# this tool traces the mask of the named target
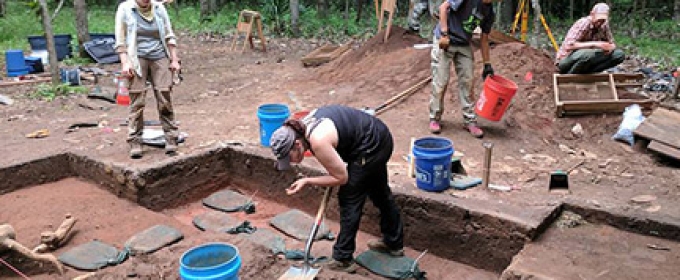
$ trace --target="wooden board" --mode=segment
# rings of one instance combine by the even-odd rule
[[[38,78],[26,80],[12,81],[0,81],[0,87],[6,87],[18,85],[32,84],[35,83],[49,82],[51,81],[51,77],[38,77]]]
[[[346,44],[341,46],[325,45],[316,49],[301,59],[302,62],[305,67],[316,66],[329,62],[338,57],[348,50],[349,50],[351,43]]]
[[[646,118],[634,132],[634,135],[659,142],[676,148],[680,148],[680,113],[662,108],[657,108],[650,116]]]
[[[680,149],[667,145],[657,141],[651,141],[651,142],[647,148],[655,152],[660,153],[673,158],[677,160],[680,160]]]
[[[626,107],[632,104],[637,104],[646,109],[650,109],[654,105],[654,101],[636,93],[634,89],[643,87],[639,81],[645,77],[641,74],[623,74],[621,73],[609,74],[590,74],[586,75],[574,74],[554,74],[553,79],[555,95],[556,113],[557,117],[562,117],[566,115],[578,115],[596,113],[619,113],[624,111]]]

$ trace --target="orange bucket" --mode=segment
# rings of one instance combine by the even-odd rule
[[[515,94],[518,88],[516,83],[497,74],[492,76],[487,77],[484,84],[482,92],[475,106],[475,112],[480,116],[491,121],[498,121],[501,119]]]

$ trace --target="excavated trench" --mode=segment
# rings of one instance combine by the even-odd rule
[[[113,162],[101,162],[85,156],[67,153],[20,164],[0,170],[1,194],[5,194],[30,186],[38,185],[73,177],[77,177],[103,187],[109,192],[153,211],[179,213],[183,211],[191,212],[199,205],[198,201],[221,189],[230,188],[245,194],[255,194],[255,200],[271,209],[297,208],[314,216],[323,192],[311,187],[294,196],[285,196],[283,191],[295,178],[296,172],[279,172],[273,169],[273,158],[262,154],[261,150],[244,147],[238,144],[233,144],[155,165],[132,168]],[[489,272],[494,278],[500,276],[530,240],[534,240],[549,227],[562,210],[561,206],[547,207],[542,211],[527,213],[507,206],[479,201],[458,200],[448,196],[394,188],[395,198],[401,209],[404,223],[405,242],[409,250],[419,252],[424,250],[441,260],[443,264],[458,263]],[[367,203],[361,227],[362,235],[379,236],[379,215],[371,204]],[[333,222],[339,219],[337,200],[332,199],[325,216]],[[319,174],[318,170],[303,168],[296,171],[309,175]],[[452,272],[449,276],[434,279],[461,279]],[[674,228],[669,226],[664,232],[672,233]],[[577,207],[572,207],[574,211],[588,212]]]

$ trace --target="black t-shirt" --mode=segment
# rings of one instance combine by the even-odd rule
[[[463,0],[457,10],[449,9],[447,21],[450,44],[455,45],[469,45],[474,30],[479,26],[484,34],[489,34],[491,31],[495,16],[495,13],[491,3],[487,4],[483,3],[482,0]],[[438,23],[434,31],[437,39],[441,38],[441,28]],[[453,7],[453,3],[457,0],[447,0]]]
[[[370,156],[378,152],[380,146],[385,139],[391,137],[387,126],[379,119],[360,110],[349,107],[338,105],[329,105],[317,109],[313,114],[313,118],[318,120],[326,118],[332,120],[337,130],[338,136],[338,144],[336,150],[344,162],[352,162],[359,159],[364,156]],[[313,127],[311,133],[313,133]]]

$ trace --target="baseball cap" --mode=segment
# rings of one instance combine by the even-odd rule
[[[283,170],[287,170],[291,168],[290,161],[290,156],[289,154],[292,148],[295,141],[295,133],[293,129],[287,126],[282,126],[272,133],[270,140],[270,145],[274,154],[277,159],[276,168],[281,171]]]
[[[606,20],[608,19],[609,11],[609,6],[605,3],[598,3],[596,4],[595,4],[591,12],[596,20],[602,20],[602,19]]]

